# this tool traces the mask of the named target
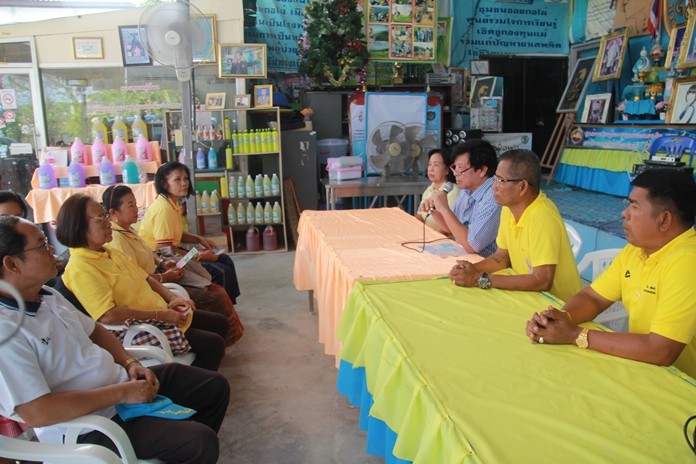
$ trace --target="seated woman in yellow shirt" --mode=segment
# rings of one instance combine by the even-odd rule
[[[243,326],[229,297],[222,287],[209,281],[207,287],[186,285],[181,280],[185,272],[190,272],[175,267],[176,262],[172,260],[163,261],[153,252],[133,228],[132,225],[137,221],[138,209],[135,196],[129,186],[119,184],[108,188],[103,194],[102,198],[104,210],[111,216],[112,241],[106,244],[106,248],[115,248],[133,259],[141,269],[145,270],[149,275],[167,286],[171,283],[180,283],[196,305],[197,309],[219,313],[223,315],[228,319],[229,329],[226,341],[226,346],[230,346],[240,339],[243,333]]]
[[[416,218],[430,227],[439,232],[443,233],[431,215],[423,206],[426,201],[431,197],[433,191],[440,190],[447,181],[453,184],[451,189],[446,196],[451,210],[456,202],[459,190],[455,183],[454,176],[450,168],[451,160],[447,153],[439,148],[431,150],[428,154],[427,176],[432,183],[423,193],[419,207],[416,214]]]
[[[191,317],[191,325],[186,331],[186,337],[196,355],[193,365],[210,370],[217,370],[224,355],[226,334],[228,325],[225,317],[219,314],[196,310],[193,301],[178,297],[141,269],[133,260],[117,250],[103,247],[112,239],[112,231],[108,215],[100,204],[87,195],[77,194],[68,198],[58,212],[56,235],[59,241],[70,248],[71,256],[62,278],[65,285],[76,297],[94,319],[107,324],[121,324],[130,319],[143,320],[160,320],[183,327]]]

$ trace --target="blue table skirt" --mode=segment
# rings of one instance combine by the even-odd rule
[[[554,176],[555,181],[578,187],[585,189],[622,197],[627,197],[630,191],[630,178],[626,172],[617,172],[600,169],[570,165],[559,163],[559,164]]]
[[[359,428],[367,431],[367,442],[366,449],[368,453],[384,457],[386,464],[407,464],[412,462],[397,458],[392,453],[397,436],[383,421],[368,415],[373,403],[373,397],[367,389],[365,377],[365,369],[361,367],[354,369],[352,364],[344,360],[340,360],[337,382],[337,391],[345,396],[352,405],[360,409]]]

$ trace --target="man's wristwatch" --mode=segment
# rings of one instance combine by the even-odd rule
[[[589,344],[588,338],[589,328],[583,328],[579,334],[575,341],[576,346],[577,346],[582,349],[584,349],[588,348]]]
[[[478,281],[478,284],[479,288],[484,289],[489,289],[491,286],[491,281],[490,281],[488,273],[484,272],[485,273],[482,273]]]

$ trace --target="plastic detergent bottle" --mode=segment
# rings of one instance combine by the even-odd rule
[[[224,131],[223,129],[224,135],[224,139],[228,140],[232,138],[231,122],[229,117],[225,117],[224,120]]]
[[[257,228],[252,226],[247,230],[246,237],[246,245],[247,251],[253,252],[258,251],[261,249],[259,232]]]
[[[280,195],[280,184],[279,179],[276,173],[273,173],[272,176],[271,181],[271,185],[272,195],[275,196]]]
[[[206,214],[211,212],[210,209],[210,197],[207,191],[205,190],[204,190],[201,196],[201,213]]]
[[[253,180],[250,174],[248,174],[246,179],[245,182],[246,190],[246,194],[247,198],[254,198],[255,196],[255,185]]]
[[[57,185],[54,168],[50,165],[46,159],[44,158],[39,167],[38,172],[39,187],[42,189],[51,189],[56,187]]]
[[[213,146],[211,145],[207,155],[208,163],[208,168],[211,169],[218,169],[218,163],[217,154]]]
[[[268,129],[263,129],[261,132],[261,151],[263,152],[267,152],[271,151],[270,148],[271,144],[269,138],[270,140]]]
[[[228,186],[227,179],[224,175],[219,178],[220,186],[220,196],[225,199],[228,195],[229,189],[228,191]]]
[[[126,157],[122,165],[122,173],[123,183],[130,184],[138,184],[140,179],[139,178],[139,173],[138,166],[130,155],[126,155]]]
[[[93,144],[97,139],[104,141],[108,140],[107,139],[107,126],[97,117],[91,119],[92,126],[91,127]]]
[[[264,206],[263,221],[264,223],[269,224],[273,222],[273,215],[271,203],[267,201]]]
[[[202,148],[200,146],[197,150],[196,155],[196,169],[197,169],[201,170],[206,169],[206,156]]]
[[[245,224],[246,222],[246,211],[242,203],[240,201],[237,206],[237,224]]]
[[[122,137],[115,136],[111,149],[112,153],[112,160],[115,165],[121,164],[125,161],[127,154],[127,148],[125,143]]]
[[[246,191],[245,182],[244,178],[240,175],[238,178],[237,183],[237,197],[240,198],[245,198],[246,196]]]
[[[116,141],[116,137],[120,137],[124,141],[128,140],[127,137],[127,126],[122,117],[117,116],[114,121],[111,128],[114,139]]]
[[[105,186],[112,185],[116,183],[116,176],[114,167],[108,157],[104,156],[101,161],[99,165],[99,181],[101,185]]]
[[[236,212],[231,202],[228,206],[227,214],[228,222],[229,226],[236,225],[237,223],[237,217]]]
[[[278,248],[277,238],[277,234],[274,227],[269,225],[264,229],[263,236],[263,249],[267,251],[272,251]]]
[[[272,194],[272,185],[271,180],[267,174],[263,174],[263,195],[266,196],[271,196]]]
[[[132,125],[132,129],[133,139],[138,139],[142,135],[147,142],[148,136],[147,124],[142,120],[140,115],[136,114],[133,121]]]
[[[264,223],[264,209],[261,202],[257,202],[256,206],[255,207],[255,223],[260,224]]]
[[[197,190],[196,192],[196,197],[195,195],[196,204],[196,208],[197,214],[202,214],[202,210],[201,205],[202,205],[201,200],[201,196],[199,192]]]
[[[88,164],[87,150],[84,144],[79,137],[75,137],[74,141],[70,149],[70,155],[71,163],[74,161],[78,163],[83,166]]]
[[[231,146],[227,146],[225,150],[225,158],[226,168],[228,169],[232,169],[233,165],[233,154]]]
[[[274,223],[281,223],[282,221],[282,211],[278,201],[276,201],[273,206],[272,214]]]
[[[238,198],[237,197],[237,184],[236,177],[231,175],[228,184],[228,188],[229,192],[228,195],[230,199]]]
[[[247,132],[249,131],[244,131],[241,136],[241,153],[251,153],[250,136],[251,135]]]
[[[274,127],[271,131],[271,142],[272,140],[271,147],[272,151],[276,152],[279,151],[279,136],[277,131]]]
[[[210,197],[210,212],[213,213],[220,213],[220,199],[218,191],[214,189]]]
[[[77,158],[73,158],[68,168],[68,183],[69,187],[76,188],[80,188],[85,187],[85,174],[84,169],[81,164],[77,160]]]
[[[246,213],[246,222],[250,224],[253,224],[255,220],[255,210],[250,200],[247,204]]]
[[[263,188],[263,179],[261,175],[259,174],[258,173],[255,177],[254,184],[254,188],[255,196],[258,197],[262,197],[264,193]]]
[[[136,158],[138,162],[142,162],[153,161],[153,158],[151,154],[151,148],[150,144],[147,140],[144,135],[141,134],[137,136],[137,141],[135,146],[136,152]]]
[[[92,159],[92,165],[100,165],[103,158],[108,156],[107,151],[106,145],[100,137],[96,137],[93,142],[91,147]]]

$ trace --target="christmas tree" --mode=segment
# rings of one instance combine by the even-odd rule
[[[346,80],[364,69],[368,56],[364,33],[363,14],[359,11],[355,0],[312,0],[305,9],[304,31],[298,43],[299,47],[300,62],[299,69],[300,74],[310,77],[321,87],[326,81],[333,86],[342,86]]]

